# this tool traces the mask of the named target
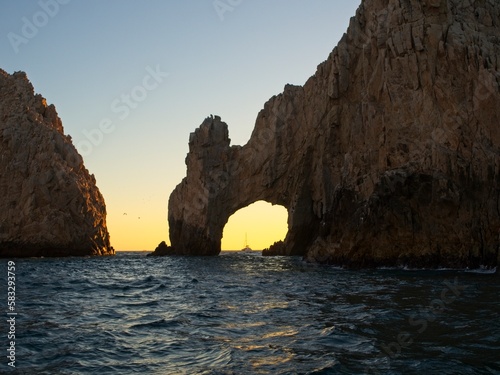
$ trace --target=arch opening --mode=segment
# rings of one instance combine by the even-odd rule
[[[284,240],[288,232],[288,212],[286,208],[280,205],[276,205],[260,200],[240,209],[231,215],[224,227],[221,242],[221,247],[222,251],[237,251],[243,249],[247,245],[253,250],[261,250],[267,248],[275,242],[280,240]]]

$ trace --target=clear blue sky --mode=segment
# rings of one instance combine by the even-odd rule
[[[209,114],[220,115],[228,124],[232,144],[246,144],[252,130],[257,113],[269,98],[281,92],[286,83],[302,85],[315,71],[318,64],[325,60],[346,30],[360,0],[64,0],[1,0],[0,5],[0,67],[10,73],[20,70],[26,71],[36,90],[56,106],[66,132],[83,155],[86,167],[96,176],[97,183],[106,200],[111,240],[116,249],[152,249],[162,240],[168,240],[167,203],[169,194],[185,175],[185,160],[189,135]],[[102,139],[96,135],[101,124]],[[85,133],[93,136],[93,145]]]

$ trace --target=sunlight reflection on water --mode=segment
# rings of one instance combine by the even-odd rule
[[[368,368],[391,374],[406,374],[409,368],[416,373],[500,373],[497,344],[500,340],[499,301],[500,289],[497,276],[472,274],[455,271],[428,271],[412,272],[397,270],[351,271],[305,264],[298,258],[271,258],[233,253],[211,258],[147,258],[143,255],[129,253],[110,258],[28,259],[18,261],[19,337],[18,353],[19,367],[27,374],[130,374],[138,372],[150,374],[309,374],[362,373]],[[433,314],[428,328],[421,333],[409,323],[410,316],[429,306],[432,300],[439,297],[445,281],[457,278],[467,287],[456,303],[449,304],[445,311]],[[392,344],[401,332],[409,332],[414,341],[393,358],[384,352],[384,347]]]

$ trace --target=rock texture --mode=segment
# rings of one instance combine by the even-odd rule
[[[0,257],[64,256],[75,255],[112,255],[114,251],[109,242],[109,236],[106,226],[106,212],[104,199],[97,188],[95,179],[84,167],[82,158],[71,143],[71,136],[64,136],[62,124],[53,105],[48,105],[43,97],[34,94],[34,90],[25,73],[19,72],[10,75],[0,69]]]
[[[347,32],[325,62],[319,65],[315,74],[302,86],[286,86],[283,93],[270,99],[258,115],[252,137],[245,146],[230,146],[227,126],[219,117],[209,118],[190,136],[186,178],[174,189],[169,201],[170,240],[176,253],[214,255],[219,253],[222,230],[230,215],[258,199],[287,207],[289,228],[282,253],[304,255],[308,260],[352,266],[405,265],[416,267],[458,267],[495,266],[499,260],[500,192],[500,2],[493,0],[363,0]]]

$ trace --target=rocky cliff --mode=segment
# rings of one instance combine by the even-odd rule
[[[89,174],[71,141],[71,137],[64,135],[62,124],[53,105],[48,105],[43,97],[34,94],[34,90],[25,73],[18,72],[11,75],[0,69],[0,257],[62,256],[77,255],[112,255],[114,251],[109,242],[109,236],[106,226],[106,212],[104,200],[97,187],[94,176]]]
[[[252,137],[245,146],[230,146],[227,126],[219,117],[209,118],[190,136],[186,178],[171,193],[168,212],[172,251],[179,254],[218,255],[223,227],[232,213],[259,199],[287,207],[289,230],[281,251],[285,254],[300,254],[313,261],[351,266],[404,265],[416,267],[458,267],[495,266],[499,259],[500,193],[500,2],[493,0],[364,0],[351,21],[347,32],[325,62],[319,65],[315,74],[302,86],[286,86],[283,93],[270,99],[258,115]]]

